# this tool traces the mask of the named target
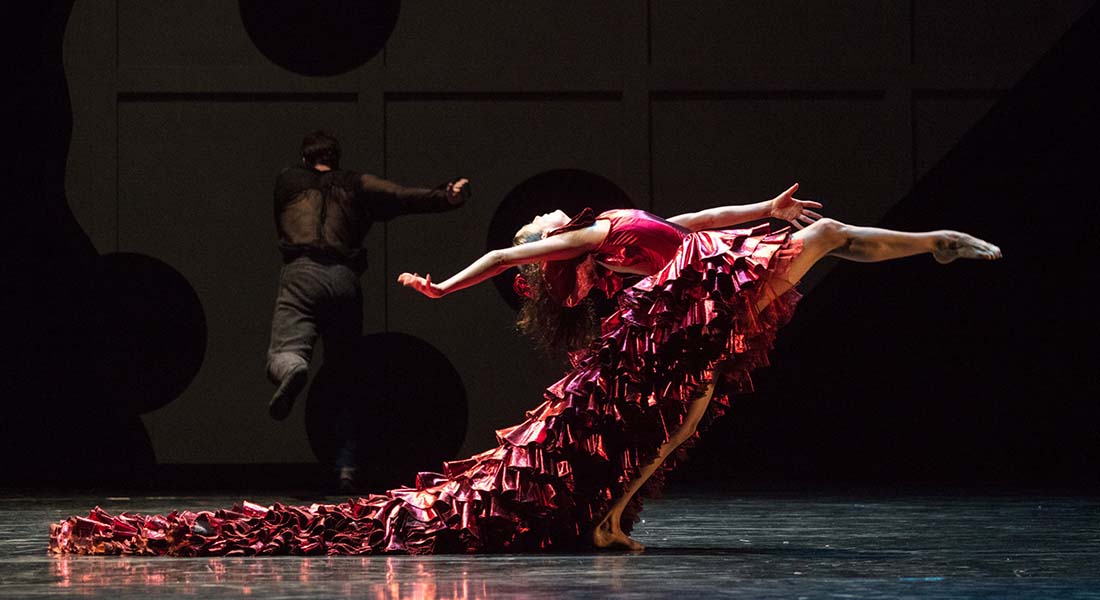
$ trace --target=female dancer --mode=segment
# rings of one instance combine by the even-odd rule
[[[582,547],[642,549],[628,534],[640,507],[637,495],[644,485],[653,486],[675,461],[675,451],[697,436],[697,430],[729,405],[729,394],[751,388],[750,370],[765,364],[777,328],[788,319],[799,297],[793,285],[825,254],[868,263],[930,252],[942,264],[959,258],[996,259],[1002,255],[996,246],[957,231],[910,233],[845,225],[812,211],[821,204],[794,199],[797,184],[767,203],[716,208],[664,219],[639,210],[613,210],[595,216],[588,209],[572,219],[559,211],[542,215],[520,230],[512,248],[491,251],[443,283],[404,272],[398,281],[434,298],[474,285],[517,265],[525,269],[516,286],[527,297],[520,323],[549,341],[581,346],[570,355],[573,369],[546,391],[544,402],[527,413],[525,422],[498,431],[499,446],[464,460],[445,463],[443,473],[419,473],[414,486],[334,505],[264,507],[249,503],[227,510],[159,516],[111,515],[97,508],[86,518],[74,517],[51,526],[50,550],[61,553],[131,553],[180,555],[416,553],[558,550]],[[584,299],[594,288],[615,299],[617,309],[600,324],[599,333],[586,342],[583,328],[568,332],[562,324],[584,324]],[[769,217],[790,221],[798,231],[771,231],[767,224],[745,229],[726,228]],[[643,277],[624,289],[624,275]]]
[[[634,496],[662,468],[677,449],[694,436],[709,408],[713,419],[728,405],[728,393],[751,389],[750,370],[766,363],[776,328],[788,319],[799,297],[793,286],[826,254],[857,262],[877,262],[926,253],[945,264],[959,258],[993,260],[1002,257],[999,247],[955,230],[911,233],[842,224],[812,211],[822,204],[794,198],[798,183],[772,200],[751,205],[720,207],[663,219],[640,210],[613,210],[594,217],[586,211],[572,220],[561,211],[541,215],[517,232],[513,248],[491,251],[454,276],[438,284],[429,275],[401,274],[398,281],[434,299],[473,285],[513,267],[522,268],[516,287],[526,298],[519,325],[548,346],[585,340],[583,312],[579,329],[563,330],[577,315],[563,317],[558,307],[576,307],[594,287],[610,295],[621,289],[623,273],[646,277],[617,296],[619,310],[603,322],[599,338],[585,351],[572,357],[575,370],[547,392],[551,403],[578,392],[569,386],[592,382],[594,369],[600,384],[642,391],[606,394],[596,412],[615,413],[626,441],[626,451],[644,457],[641,463],[624,462],[613,501],[590,526],[590,542],[597,547],[643,548],[626,534],[640,508]],[[627,407],[653,413],[667,433],[654,454],[636,432],[628,431],[633,421],[620,416]],[[771,232],[767,224],[743,231],[723,229],[767,217],[788,221],[799,231]]]

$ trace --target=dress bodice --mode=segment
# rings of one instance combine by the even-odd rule
[[[646,275],[654,273],[662,268],[673,258],[680,247],[688,230],[642,210],[630,209],[617,209],[601,213],[595,220],[608,220],[610,226],[607,236],[594,253],[595,261],[611,270]]]
[[[595,215],[591,209],[585,209],[567,224],[548,233],[550,236],[590,226],[598,220],[609,220],[609,230],[605,238],[594,251],[570,260],[549,262],[544,265],[544,282],[551,297],[567,306],[574,306],[582,301],[594,287],[609,297],[622,288],[622,276],[620,272],[647,275],[657,272],[673,259],[689,231],[681,227],[645,211],[634,209],[614,209]]]

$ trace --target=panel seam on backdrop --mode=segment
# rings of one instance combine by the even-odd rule
[[[651,91],[647,89],[646,99],[647,155],[647,171],[648,203],[647,210],[653,211],[655,208],[654,172],[653,137],[653,96]]]
[[[911,187],[915,187],[917,180],[919,176],[918,172],[917,155],[916,94],[914,88],[910,87],[906,90],[910,97],[909,106],[910,146],[910,153]],[[898,201],[902,200],[899,197]]]
[[[645,21],[646,43],[646,68],[647,72],[652,63],[652,4],[651,0],[646,0],[645,5]],[[647,88],[648,86],[648,76],[647,78]]]
[[[384,279],[382,287],[383,297],[383,331],[389,333],[389,281],[390,275],[389,268],[388,221],[383,221],[383,246],[382,250],[383,260],[383,275]],[[382,104],[382,178],[389,179],[388,169],[387,132],[387,107],[386,98],[384,93]]]
[[[407,101],[521,101],[622,101],[624,94],[622,89],[615,90],[557,91],[479,91],[459,92],[437,91],[389,91],[384,93],[384,101],[402,102]]]
[[[883,85],[867,89],[831,89],[823,90],[801,89],[779,90],[730,90],[710,89],[688,90],[651,90],[651,101],[679,101],[694,100],[711,101],[734,100],[827,100],[844,99],[853,100],[882,99],[887,95],[890,86],[888,82]]]
[[[273,102],[358,102],[359,93],[352,92],[222,92],[218,91],[202,92],[159,92],[127,91],[117,93],[118,100],[124,102],[177,102],[181,101],[200,102],[256,102],[260,101]]]
[[[652,82],[649,75],[651,70],[653,61],[652,40],[653,35],[652,28],[652,0],[646,0],[645,5],[646,63],[643,70],[645,74],[646,117],[647,173],[647,185],[648,201],[647,210],[651,211],[655,210],[654,169],[653,136],[653,113],[652,109],[653,103]]]
[[[115,253],[120,252],[120,204],[121,186],[120,165],[121,161],[120,150],[120,98],[118,92],[118,75],[120,68],[120,13],[119,0],[115,0],[115,28],[114,32],[115,38],[115,119],[115,207]]]
[[[121,158],[120,155],[120,103],[116,95],[115,104],[115,176],[116,180],[115,189],[115,253],[120,252],[120,198],[121,192],[120,169]]]
[[[908,23],[909,27],[908,54],[909,68],[913,67],[915,64],[915,9],[916,0],[910,0],[909,5]]]

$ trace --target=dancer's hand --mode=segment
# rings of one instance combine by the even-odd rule
[[[399,275],[398,282],[407,287],[410,287],[426,296],[430,298],[439,298],[443,296],[444,292],[440,286],[432,282],[430,274],[421,277],[416,273],[411,274],[406,272]]]
[[[448,200],[451,204],[460,204],[468,194],[469,179],[465,178],[461,178],[449,184],[446,191]]]
[[[812,201],[805,201],[794,198],[794,194],[800,186],[796,183],[783,193],[771,200],[770,217],[790,222],[798,230],[822,218],[821,214],[809,209],[814,208],[822,208],[823,204]]]

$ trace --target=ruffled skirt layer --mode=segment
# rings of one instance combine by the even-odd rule
[[[716,384],[700,429],[728,409],[730,394],[752,390],[751,371],[767,364],[777,328],[788,320],[800,296],[783,277],[800,248],[787,230],[773,232],[762,226],[753,229],[697,232],[687,236],[675,258],[660,271],[617,294],[617,310],[602,322],[601,335],[586,349],[571,355],[572,369],[546,391],[543,403],[527,413],[524,422],[497,432],[499,446],[470,458],[444,463],[442,473],[419,472],[414,486],[337,504],[259,506],[248,501],[227,510],[171,513],[166,515],[109,514],[97,507],[86,517],[73,517],[51,526],[49,549],[53,553],[198,556],[218,555],[512,552],[582,548],[588,532],[686,420],[689,404]],[[675,453],[665,461],[643,491],[654,492],[680,457]],[[635,499],[624,516],[623,527],[629,531],[642,502]],[[680,449],[687,448],[699,436],[698,431]]]

